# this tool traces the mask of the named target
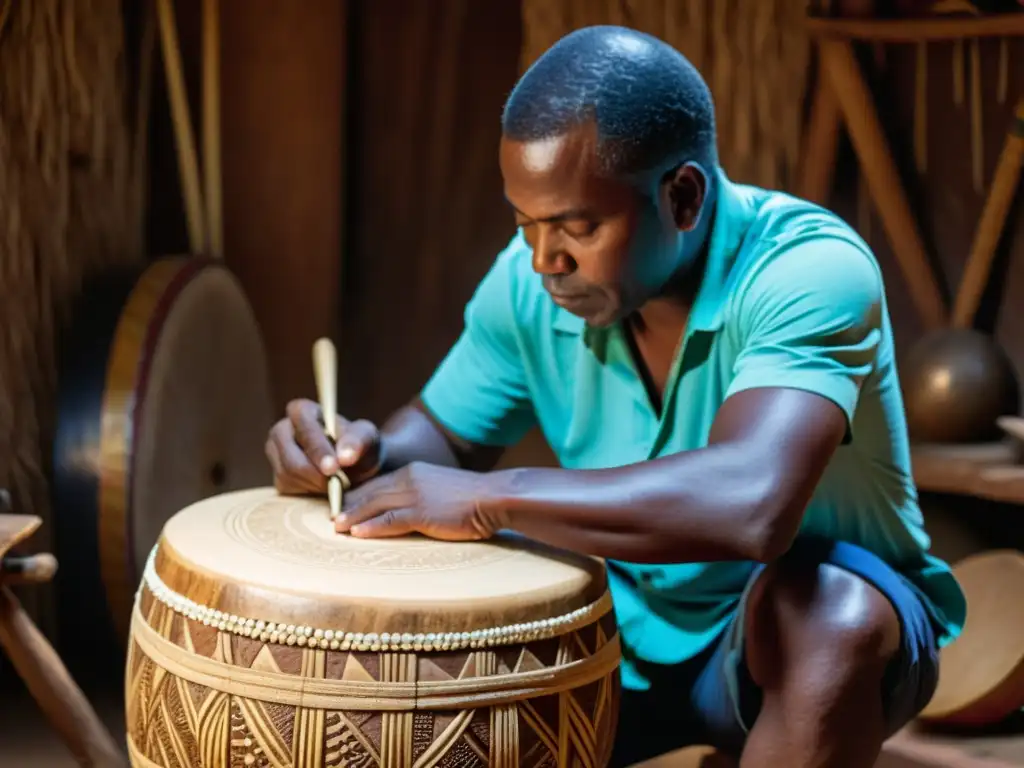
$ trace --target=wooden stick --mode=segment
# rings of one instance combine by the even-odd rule
[[[822,41],[819,46],[824,66],[843,113],[844,120],[878,213],[905,277],[911,297],[928,331],[945,325],[947,310],[934,273],[928,259],[874,105],[873,99],[857,64],[851,43],[843,40]]]
[[[927,131],[928,121],[927,91],[928,83],[928,45],[925,41],[916,45],[915,97],[914,112],[914,154],[916,168],[921,175],[927,173],[928,155],[928,135]]]
[[[916,43],[924,40],[935,41],[959,41],[980,37],[1024,37],[1024,14],[1017,12],[976,15],[968,18],[934,16],[904,19],[806,18],[803,29],[812,37],[822,40],[835,39],[881,41],[892,43]]]
[[[204,199],[206,204],[207,246],[206,252],[214,259],[223,259],[222,185],[221,168],[220,70],[220,43],[219,0],[203,0],[203,19],[202,30],[203,66],[202,89],[203,104],[202,113],[203,145]]]
[[[0,513],[0,557],[4,557],[11,549],[27,539],[40,527],[42,520],[39,516],[35,515]]]
[[[184,79],[183,70],[177,32],[173,0],[157,0],[158,19],[165,73],[175,138],[191,250],[194,255],[202,253],[206,241],[202,198],[199,179],[199,167]]]
[[[819,60],[818,75],[805,142],[806,150],[802,160],[798,192],[800,197],[823,206],[827,206],[832,188],[841,123],[841,114],[838,101]]]
[[[6,586],[0,586],[0,643],[28,689],[53,726],[81,766],[100,768],[114,768],[128,765],[126,758],[99,719],[81,690],[71,677],[56,653],[30,619],[12,592]]]
[[[8,555],[0,559],[0,583],[7,585],[16,584],[45,583],[51,581],[57,570],[58,565],[55,557],[49,553],[40,553],[35,555],[21,556]]]
[[[996,90],[998,103],[1002,104],[1006,103],[1008,88],[1009,50],[1008,39],[1005,37],[1001,37],[999,43],[999,56],[997,78],[997,86]]]
[[[983,294],[988,282],[997,247],[1002,235],[1009,209],[1017,190],[1024,161],[1024,97],[1017,104],[1012,126],[1007,134],[995,171],[988,197],[978,223],[973,245],[967,260],[954,305],[952,325],[957,328],[966,328],[972,325]]]
[[[980,194],[984,191],[984,148],[982,91],[980,49],[980,42],[975,38],[971,43],[971,113],[972,149],[972,176],[975,191]]]
[[[326,434],[334,444],[337,439],[337,413],[336,402],[337,380],[337,358],[335,345],[327,338],[320,338],[314,343],[313,350],[314,375]],[[328,494],[331,520],[335,519],[340,512],[343,492],[341,472],[339,475],[328,478]]]

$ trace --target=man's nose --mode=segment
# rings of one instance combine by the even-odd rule
[[[548,230],[539,232],[533,250],[532,265],[535,272],[542,275],[560,275],[572,272],[572,260],[565,252],[562,246],[562,238],[559,233]]]

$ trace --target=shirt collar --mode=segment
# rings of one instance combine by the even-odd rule
[[[714,221],[711,233],[704,276],[689,317],[688,325],[691,329],[701,331],[714,331],[720,329],[723,319],[722,315],[732,287],[733,266],[756,214],[757,210],[752,190],[729,180],[720,167],[717,171],[718,195]]]
[[[721,327],[723,310],[729,294],[731,270],[757,210],[751,191],[730,181],[724,171],[719,168],[716,172],[717,182],[717,197],[714,221],[710,236],[705,273],[689,318],[689,329],[701,331],[715,331]],[[554,328],[564,333],[580,335],[585,329],[585,321],[562,308],[555,306]]]

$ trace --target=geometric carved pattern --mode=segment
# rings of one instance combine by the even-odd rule
[[[246,768],[295,766],[299,768],[602,768],[610,758],[619,705],[618,638],[614,615],[609,611],[589,625],[556,637],[500,647],[442,652],[385,652],[333,651],[274,644],[225,632],[175,613],[159,601],[148,599],[142,588],[137,606],[126,671],[128,737],[132,764],[138,768]],[[380,689],[380,701],[388,700],[387,686],[415,685],[450,692],[458,706],[405,705],[374,709],[372,698],[336,706],[302,706],[304,691],[313,689],[313,681],[352,683],[358,691]],[[540,674],[565,681],[555,686],[525,685],[494,705],[485,691],[489,677],[507,682]],[[580,675],[587,664],[614,652],[615,665],[604,664],[596,674]],[[238,681],[256,681],[250,690]],[[471,691],[459,700],[459,690]]]

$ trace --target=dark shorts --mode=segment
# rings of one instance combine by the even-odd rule
[[[760,709],[760,689],[751,679],[744,661],[743,618],[748,590],[764,568],[763,564],[756,569],[740,602],[721,638],[699,655],[677,666],[639,669],[653,683],[649,691],[623,691],[612,768],[624,767],[692,744],[708,744],[738,755]],[[784,557],[808,564],[832,564],[867,581],[890,600],[902,624],[901,645],[884,676],[882,691],[888,734],[896,732],[922,710],[933,694],[938,680],[938,653],[935,629],[925,606],[899,575],[880,558],[860,547],[844,542],[799,539]]]

